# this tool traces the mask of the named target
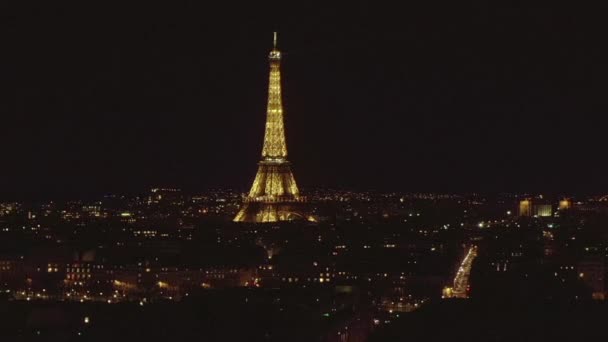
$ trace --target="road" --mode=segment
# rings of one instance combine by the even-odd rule
[[[469,281],[470,273],[473,261],[477,255],[477,246],[473,245],[469,249],[467,254],[463,260],[458,270],[454,279],[452,294],[452,298],[468,298]]]

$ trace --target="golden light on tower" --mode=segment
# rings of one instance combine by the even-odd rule
[[[307,217],[298,208],[305,199],[301,197],[287,157],[287,149],[284,122],[284,113],[282,103],[280,66],[281,54],[277,47],[277,35],[275,31],[273,39],[273,47],[269,54],[269,63],[270,67],[265,131],[261,157],[253,184],[248,194],[243,201],[243,205],[234,219],[235,222],[270,222],[290,220]]]

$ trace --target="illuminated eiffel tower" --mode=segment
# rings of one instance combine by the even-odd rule
[[[261,159],[258,165],[258,171],[250,191],[243,201],[243,205],[234,219],[235,222],[266,222],[287,221],[300,219],[315,220],[303,212],[306,199],[301,196],[292,172],[290,163],[287,159],[287,152],[281,94],[280,63],[281,53],[277,48],[277,35],[275,31],[274,36],[273,48],[269,54],[270,71],[267,110],[267,115],[264,140]]]

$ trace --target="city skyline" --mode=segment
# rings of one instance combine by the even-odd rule
[[[608,217],[608,196],[571,199],[505,194],[501,196],[380,193],[345,191],[315,191],[308,194],[319,219],[315,222],[232,223],[242,203],[240,194],[233,191],[209,191],[194,195],[172,188],[152,188],[145,194],[63,202],[0,202],[0,299],[4,304],[2,336],[47,338],[62,336],[98,338],[164,340],[168,336],[185,340],[241,341],[253,337],[279,342],[297,336],[297,341],[389,341],[410,339],[444,340],[455,333],[434,328],[438,319],[447,321],[457,333],[457,338],[484,342],[491,336],[518,336],[517,340],[538,333],[539,323],[553,328],[541,330],[542,339],[561,328],[560,340],[572,340],[571,336],[606,336],[600,322],[606,309],[606,224]],[[485,321],[476,328],[476,335],[455,328],[481,311],[505,318]],[[520,315],[536,316],[531,327]],[[224,329],[225,326],[252,327],[247,329]]]
[[[77,7],[20,5],[9,7],[10,19],[2,25],[20,35],[6,38],[7,48],[0,60],[1,111],[7,114],[0,142],[6,147],[0,185],[6,198],[95,195],[112,192],[138,192],[153,186],[175,186],[196,191],[216,186],[247,190],[262,140],[266,73],[264,60],[269,32],[279,31],[286,51],[284,70],[291,78],[283,85],[293,165],[298,169],[299,186],[382,190],[459,192],[463,191],[604,192],[608,187],[601,132],[605,125],[603,89],[606,70],[592,13],[585,13],[589,20],[580,20],[577,11],[556,6],[550,11],[520,7],[449,7],[451,15],[436,13],[425,5],[411,5],[410,10],[383,17],[384,12],[363,3],[350,7],[328,5],[324,16],[317,16],[313,5],[297,11],[278,6],[254,22],[239,14],[226,21],[196,14],[206,12],[204,6],[188,12],[179,7],[151,7],[137,23],[131,21],[132,8],[126,7],[123,14],[89,11],[79,16]],[[115,25],[102,25],[110,17]]]

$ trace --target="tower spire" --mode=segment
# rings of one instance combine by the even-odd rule
[[[267,110],[267,117],[263,147],[261,156],[265,159],[285,159],[287,156],[287,149],[286,145],[281,90],[281,79],[280,66],[281,52],[276,48],[277,34],[278,33],[274,32],[273,47],[269,54],[269,59],[270,65]]]
[[[273,37],[273,48],[276,49],[277,47],[277,33],[275,30]]]

